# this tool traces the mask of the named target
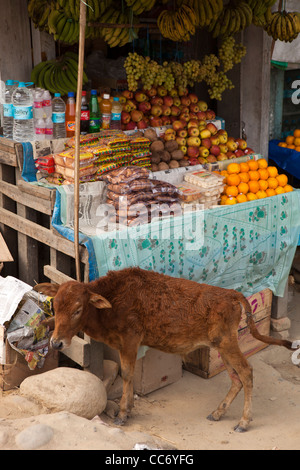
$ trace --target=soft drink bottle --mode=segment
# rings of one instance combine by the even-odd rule
[[[110,100],[110,95],[108,94],[104,94],[102,100],[100,104],[101,117],[102,121],[101,125],[102,129],[109,129],[110,127],[111,116],[112,104]]]
[[[100,110],[98,101],[97,96],[97,90],[91,90],[91,97],[89,105],[90,113],[89,132],[92,133],[96,133],[100,131]]]
[[[81,111],[80,126],[80,133],[83,134],[88,134],[89,132],[89,128],[90,114],[88,102],[87,103],[86,91],[82,91]]]
[[[110,128],[113,129],[121,129],[121,120],[122,106],[120,102],[118,97],[114,97],[113,100],[111,112],[111,119]]]
[[[73,137],[75,134],[75,116],[76,110],[75,105],[76,107],[75,100],[75,96],[74,92],[69,92],[68,95],[67,103],[66,108],[66,133],[67,137]]]
[[[24,82],[20,82],[18,86],[14,91],[12,95],[12,103],[14,107],[13,112],[14,119],[13,128],[13,139],[18,142],[22,142],[33,141],[35,136],[34,128],[33,111],[33,96],[31,91],[26,87]]]

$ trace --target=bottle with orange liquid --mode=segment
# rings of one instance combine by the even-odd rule
[[[112,103],[110,99],[110,95],[108,94],[104,94],[102,99],[100,103],[101,121],[101,128],[104,129],[109,129],[110,127],[112,105]]]
[[[69,137],[73,137],[75,134],[75,119],[76,109],[75,96],[74,92],[69,92],[66,107],[66,121],[65,119],[66,125],[66,136]]]

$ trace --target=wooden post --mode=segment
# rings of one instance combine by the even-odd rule
[[[86,19],[86,5],[82,0],[80,3],[80,23],[79,46],[78,74],[76,107],[75,130],[75,170],[74,193],[74,234],[75,252],[76,274],[77,281],[80,281],[80,269],[79,246],[79,167],[80,161],[79,157],[80,149],[80,126],[81,104],[82,92],[84,57],[85,41]]]

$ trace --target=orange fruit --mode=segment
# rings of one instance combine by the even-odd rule
[[[239,193],[246,194],[248,193],[249,189],[249,187],[247,183],[243,182],[242,182],[238,185],[238,189]]]
[[[240,172],[240,165],[237,163],[230,163],[227,168],[228,175],[229,174],[236,174]]]
[[[248,163],[244,162],[240,163],[240,171],[241,173],[246,172],[250,171],[249,170],[249,166]]]
[[[293,191],[293,187],[291,185],[287,184],[287,185],[283,187],[285,193],[286,192],[291,192]]]
[[[231,197],[236,197],[238,194],[238,190],[237,186],[227,186],[226,190],[225,192],[228,197],[233,196]]]
[[[267,195],[266,191],[262,190],[259,190],[256,194],[257,198],[259,199],[266,198],[267,196]]]
[[[300,137],[300,129],[296,129],[294,132],[294,137]]]
[[[286,139],[286,143],[289,144],[293,144],[294,142],[294,137],[292,134],[291,136],[287,136]]]
[[[247,197],[248,201],[252,201],[257,199],[256,193],[255,195],[253,192],[249,192],[247,195]]]
[[[274,177],[274,178],[278,175],[278,171],[276,167],[272,166],[268,166],[267,169],[270,177]]]
[[[249,173],[250,180],[254,181],[258,181],[260,178],[259,172],[256,170],[250,170]]]
[[[258,163],[256,160],[250,160],[247,162],[250,170],[254,170],[253,171],[258,169],[259,168]]]
[[[278,186],[275,190],[275,191],[277,195],[279,194],[283,194],[285,192],[282,186]]]
[[[227,185],[232,186],[238,186],[240,183],[240,178],[238,174],[234,173],[235,174],[229,174],[226,179]]]
[[[234,197],[228,197],[226,201],[225,200],[225,205],[233,205],[237,203],[237,199]]]
[[[269,174],[267,169],[258,169],[258,172],[261,180],[267,180],[269,178]]]
[[[285,142],[281,142],[277,145],[284,148],[286,148],[288,144],[285,143]]]
[[[252,193],[256,194],[259,190],[259,185],[257,181],[249,181],[248,185],[249,187],[249,191]]]
[[[267,188],[266,191],[266,193],[268,197],[276,195],[276,194],[275,190],[271,188]]]
[[[293,149],[293,150],[297,147],[293,144],[289,145],[287,145],[287,148],[292,149]],[[299,141],[300,143],[300,138]]]
[[[265,180],[262,179],[258,181],[258,182],[260,189],[265,191],[268,187],[268,182]]]
[[[238,196],[236,198],[237,202],[240,203],[247,202],[248,200],[246,194],[238,194]]]
[[[240,174],[239,172],[240,181],[244,183],[248,183],[248,182],[250,179],[248,172],[241,172]]]
[[[276,178],[280,187],[281,186],[283,187],[287,185],[288,183],[288,178],[285,174],[281,174],[276,177]]]
[[[269,188],[274,189],[276,189],[278,185],[278,182],[276,178],[274,177],[270,177],[269,179],[268,177],[267,183],[268,181]]]
[[[300,152],[300,146],[296,146],[295,149],[297,152]]]
[[[258,168],[262,169],[266,169],[268,167],[268,163],[267,160],[263,159],[265,158],[259,158],[261,159],[257,160],[258,166]]]
[[[296,137],[294,140],[293,144],[295,145],[293,146],[299,146],[300,144],[300,137]]]
[[[226,201],[228,198],[228,196],[227,195],[223,195],[221,196],[220,205],[224,205]]]

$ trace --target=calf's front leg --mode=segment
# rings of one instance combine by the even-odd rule
[[[115,424],[120,425],[124,425],[126,422],[129,416],[134,403],[133,386],[133,381],[134,369],[137,356],[137,348],[132,351],[120,351],[121,370],[121,374],[123,381],[123,391],[120,403],[120,409],[117,417],[114,422]]]

